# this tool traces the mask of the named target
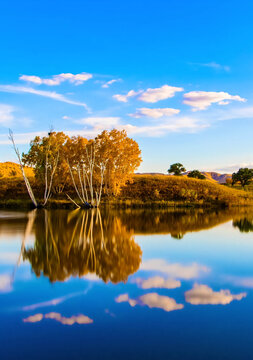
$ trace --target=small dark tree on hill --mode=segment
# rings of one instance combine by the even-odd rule
[[[249,185],[252,180],[253,176],[253,169],[245,168],[240,168],[238,172],[232,174],[232,185],[237,184],[235,183],[240,182],[243,188],[247,185]]]
[[[170,174],[174,174],[176,176],[181,176],[183,172],[187,171],[186,170],[182,164],[180,163],[174,163],[176,164],[172,164],[168,170],[169,175]]]
[[[193,170],[189,172],[187,176],[190,178],[194,178],[203,180],[206,179],[204,175],[202,174],[201,173],[199,170]]]

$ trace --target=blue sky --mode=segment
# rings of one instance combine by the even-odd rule
[[[26,151],[30,140],[37,134],[44,134],[52,125],[56,131],[64,131],[71,135],[81,134],[91,138],[104,129],[116,128],[125,129],[139,144],[142,150],[143,162],[139,170],[143,172],[165,172],[172,162],[182,162],[187,169],[216,170],[230,172],[241,166],[253,166],[252,152],[253,88],[253,22],[253,2],[249,0],[236,1],[232,0],[194,0],[118,1],[114,0],[30,1],[15,1],[0,3],[0,161],[16,160],[7,138],[8,128],[13,129],[20,150]]]

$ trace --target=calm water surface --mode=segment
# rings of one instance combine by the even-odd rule
[[[0,210],[0,359],[139,359],[195,359],[251,359],[253,354],[253,209],[218,211],[191,210],[165,211],[144,211],[130,210],[114,212],[91,210],[13,212]]]

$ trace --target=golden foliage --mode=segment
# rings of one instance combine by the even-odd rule
[[[105,189],[106,193],[115,194],[119,193],[120,187],[126,183],[137,169],[141,162],[141,152],[137,143],[132,139],[128,137],[126,131],[113,129],[109,132],[105,130],[94,139],[89,141],[81,136],[73,137],[69,137],[62,132],[51,132],[48,136],[41,138],[37,136],[30,144],[30,148],[27,154],[23,154],[23,160],[25,164],[34,168],[36,179],[42,183],[44,182],[46,167],[46,163],[48,163],[48,171],[54,167],[52,165],[59,154],[59,160],[53,183],[54,189],[62,191],[65,185],[72,185],[68,162],[72,168],[85,166],[88,167],[88,158],[87,154],[91,152],[91,148],[94,149],[94,185],[99,187],[100,170],[99,169],[101,164],[106,164],[105,174]]]

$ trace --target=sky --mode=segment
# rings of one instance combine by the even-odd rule
[[[235,171],[240,167],[253,167],[252,137],[253,129],[253,2],[249,0],[141,0],[89,0],[55,1],[10,0],[0,2],[0,161],[17,161],[8,139],[9,127],[13,130],[20,151],[28,151],[30,141],[37,135],[45,135],[52,126],[55,131],[63,131],[69,135],[80,135],[91,138],[105,129],[126,129],[128,135],[137,141],[141,149],[143,161],[138,172],[166,172],[170,164],[180,162],[189,170],[196,169],[209,171],[230,172]]]

